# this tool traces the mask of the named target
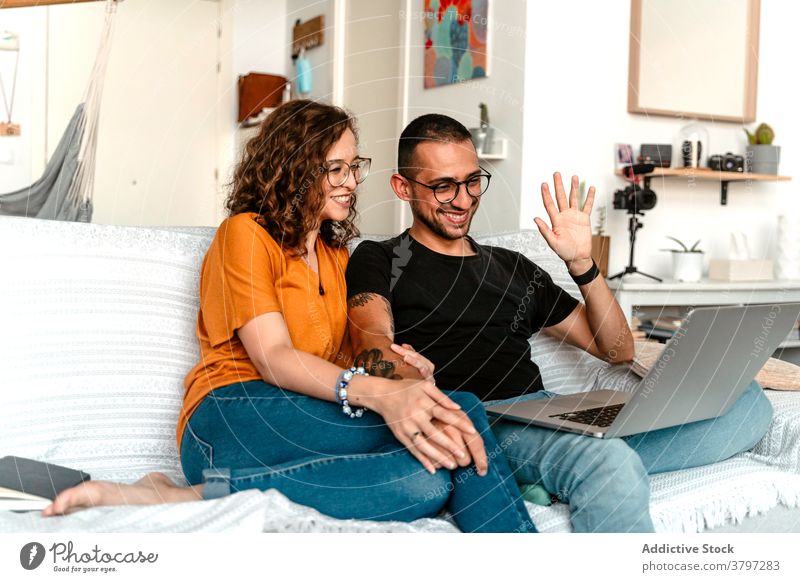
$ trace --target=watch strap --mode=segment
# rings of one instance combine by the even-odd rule
[[[571,275],[574,282],[579,286],[585,285],[591,282],[600,275],[600,271],[595,262],[592,258],[592,265],[589,270],[584,273],[580,275]]]

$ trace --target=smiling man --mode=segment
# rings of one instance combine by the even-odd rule
[[[547,184],[542,184],[542,199],[551,225],[536,217],[537,227],[552,250],[563,260],[584,297],[581,303],[555,284],[549,274],[519,253],[507,249],[478,245],[468,234],[471,222],[492,177],[481,168],[467,128],[445,115],[429,114],[413,120],[399,139],[398,170],[390,179],[395,195],[411,204],[413,226],[397,237],[381,242],[365,241],[353,252],[347,271],[350,332],[359,364],[386,377],[417,378],[420,372],[405,363],[400,349],[391,347],[392,343],[411,345],[434,364],[436,385],[443,389],[472,391],[484,402],[509,399],[546,398],[553,395],[544,390],[538,366],[532,360],[528,339],[539,330],[609,362],[625,362],[633,358],[633,341],[625,317],[591,258],[590,214],[595,190],[590,188],[584,208],[578,206],[578,176],[573,176],[568,198],[559,173],[554,174],[555,202]],[[771,406],[755,383],[724,417],[617,439],[600,439],[500,420],[491,427],[520,483],[538,483],[570,505],[575,531],[654,531],[649,512],[649,474],[715,462],[753,446],[763,434],[771,419]],[[455,428],[435,419],[431,422],[457,441],[469,439]]]

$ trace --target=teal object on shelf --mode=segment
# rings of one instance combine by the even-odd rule
[[[296,61],[296,83],[297,89],[300,94],[307,94],[311,92],[313,84],[312,81],[312,72],[310,64],[308,60],[305,56],[299,56]]]

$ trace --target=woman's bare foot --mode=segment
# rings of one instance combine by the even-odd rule
[[[202,496],[202,485],[183,487],[176,486],[165,474],[154,472],[146,475],[135,483],[130,485],[104,481],[88,481],[64,491],[57,496],[51,505],[47,506],[42,512],[43,517],[66,514],[85,508],[115,505],[145,505],[200,500]]]

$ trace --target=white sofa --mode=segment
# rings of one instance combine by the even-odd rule
[[[0,216],[0,455],[26,456],[86,470],[96,479],[132,481],[149,471],[160,471],[183,483],[175,442],[175,427],[185,373],[196,363],[199,353],[195,337],[198,277],[202,257],[213,235],[214,228],[150,228],[68,223]],[[753,532],[776,528],[800,530],[800,510],[793,510],[800,498],[800,393],[769,393],[777,413],[770,431],[754,451],[713,466],[652,477],[651,513],[659,531],[693,532],[734,523],[782,505],[781,524],[748,518],[743,527]],[[0,532],[37,531],[456,531],[447,519],[425,519],[411,524],[336,520],[289,501],[276,491],[245,491],[220,500],[146,507],[97,508],[58,518],[42,519],[35,513],[0,512]],[[541,367],[547,389],[566,392],[590,389],[598,385],[631,389],[636,379],[622,366],[611,367],[575,349],[539,336],[532,341],[534,358]],[[532,230],[476,238],[481,242],[518,249],[549,271],[557,282],[577,296],[578,292],[559,261]],[[540,531],[570,531],[568,506],[558,504],[550,507],[528,506]]]

